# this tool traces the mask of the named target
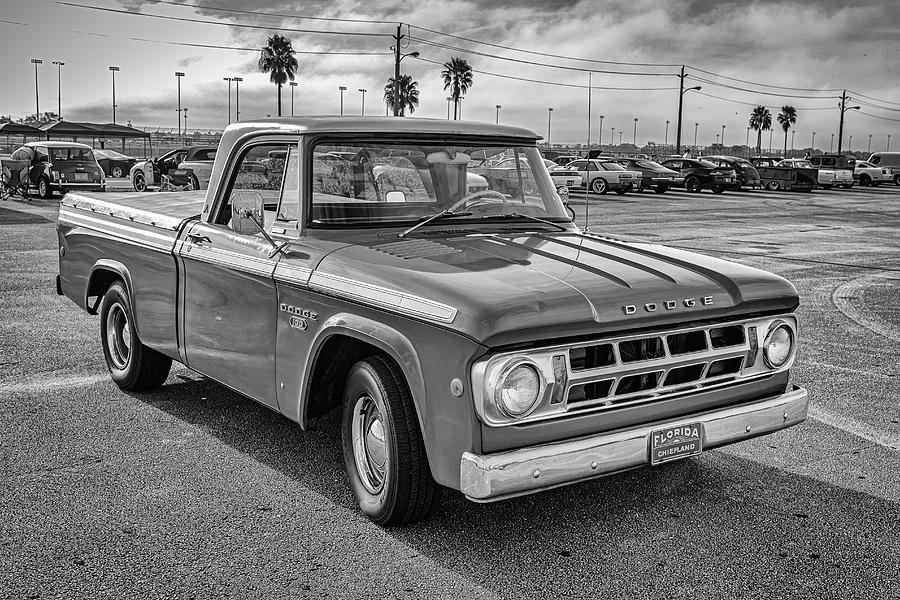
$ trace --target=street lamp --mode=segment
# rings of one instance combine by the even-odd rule
[[[664,143],[664,147],[668,148],[667,147],[667,142],[668,130],[670,122],[669,120],[666,120],[665,134]]]
[[[834,133],[831,133],[831,139],[829,149],[829,153],[833,152],[834,138]]]
[[[748,158],[752,153],[750,149],[749,142],[750,128],[751,127],[747,126],[746,131],[746,139],[745,144],[748,149]]]
[[[887,134],[887,139],[886,152],[889,151],[890,147],[890,144],[891,134]]]
[[[720,141],[721,139],[721,144],[724,148],[724,140],[725,124],[723,124],[722,127],[721,136]]]
[[[243,81],[242,77],[233,77],[233,81],[235,82],[235,121],[240,122],[240,115],[239,92],[239,83]]]
[[[450,117],[450,106],[453,99],[452,96],[448,96],[450,97],[446,97],[447,103],[448,101],[447,108],[447,118],[449,121]]]
[[[299,84],[295,81],[290,81],[289,83],[291,90],[291,115],[293,118],[294,114],[294,90],[298,85]]]
[[[188,114],[188,110],[187,106],[182,108],[184,123],[184,135],[187,136],[187,126]]]
[[[116,122],[116,110],[117,106],[116,102],[115,83],[115,73],[121,69],[117,66],[109,66],[108,68],[112,75],[112,121],[114,125]]]
[[[771,128],[768,130],[770,131],[769,146],[769,154],[773,153],[772,152],[772,143],[773,129]]]
[[[620,147],[622,145],[622,141],[623,133],[621,129],[619,131],[619,143]]]
[[[391,49],[395,51],[395,67],[393,103],[393,112],[394,116],[400,116],[400,105],[399,101],[400,91],[400,64],[403,59],[407,57],[417,58],[421,54],[417,51],[405,54],[399,54],[399,44]],[[399,40],[399,33],[400,29],[398,25],[398,35],[397,39]]]
[[[793,153],[794,149],[794,138],[796,131],[795,129],[792,129],[791,134],[791,150]]]
[[[686,92],[693,90],[698,91],[702,89],[702,86],[696,86],[686,89],[680,90],[678,113],[676,140],[676,154],[681,154],[681,141],[682,123],[683,101],[683,97]],[[680,83],[683,87],[683,76]],[[694,144],[696,147],[696,138]]]
[[[852,106],[850,107],[846,106],[847,100],[849,99],[846,94],[846,90],[845,89],[838,104],[840,112],[840,118],[838,136],[837,154],[841,154],[842,148],[844,117],[845,113],[849,110],[860,110],[861,106]]]
[[[694,143],[694,147],[696,150],[697,144],[697,138],[699,123],[697,122],[695,122],[695,126]]]
[[[598,148],[602,148],[602,132],[603,130],[602,125],[604,117],[604,115],[600,115],[600,121],[598,141]]]
[[[182,113],[181,100],[181,79],[185,74],[182,72],[175,72],[176,79],[177,83],[177,101],[178,105],[177,109],[178,119],[178,124],[179,138],[181,135],[182,130],[181,127],[181,117]]]
[[[868,134],[868,138],[867,153],[870,153],[871,151],[871,144],[872,134]]]
[[[499,116],[500,110],[502,107],[502,106],[498,104],[496,105],[495,106],[496,110],[496,114],[495,123],[498,124],[499,124]]]
[[[639,119],[636,117],[634,118],[633,139],[633,144],[636,148],[636,130],[637,124]]]
[[[718,133],[714,135],[716,136],[716,138],[715,145],[718,146],[719,144],[720,135]]]
[[[231,105],[231,82],[233,81],[233,77],[223,77],[223,80],[228,82],[228,124],[230,125],[232,120]]]
[[[552,113],[554,109],[552,107],[548,107],[548,125],[547,144],[548,150],[551,146],[551,125]]]
[[[347,88],[346,86],[339,86],[340,94],[340,115],[343,115],[343,99],[344,91],[348,89]],[[397,101],[397,97],[395,94],[394,100],[395,108],[396,106]]]
[[[848,151],[852,151],[852,135],[849,136],[848,145]]]
[[[52,61],[52,64],[57,65],[58,69],[58,110],[57,115],[60,120],[62,120],[61,109],[61,66],[63,66],[67,63],[59,61]]]
[[[361,116],[364,116],[365,112],[365,94],[367,90],[368,89],[360,88],[357,90],[362,93],[361,108]]]
[[[39,119],[39,99],[38,76],[38,65],[43,63],[42,59],[30,59],[31,63],[35,65],[35,86],[36,104],[36,108],[35,119]]]
[[[814,143],[816,132],[814,131],[812,132],[811,147],[811,153],[814,152]]]

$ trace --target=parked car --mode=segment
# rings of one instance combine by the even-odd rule
[[[724,168],[730,168],[735,172],[736,178],[735,182],[731,185],[726,187],[730,189],[739,190],[743,188],[761,188],[762,184],[760,174],[751,162],[744,158],[730,156],[717,155],[701,157],[705,160]]]
[[[107,177],[120,178],[124,177],[137,162],[136,158],[125,155],[112,150],[104,149],[94,149],[94,154],[97,160]]]
[[[878,166],[869,162],[856,160],[854,163],[853,177],[856,182],[863,186],[877,186],[883,183],[889,183],[895,180],[894,170],[888,167]]]
[[[818,170],[806,162],[801,167],[790,164],[781,165],[782,159],[777,157],[753,157],[749,160],[760,175],[762,186],[769,190],[812,191],[818,184]]]
[[[552,160],[548,159],[543,159],[544,164],[547,168],[550,174],[551,179],[559,192],[568,195],[568,188],[579,187],[582,185],[582,179],[577,170],[560,166],[559,164]],[[513,158],[507,158],[495,164],[493,168],[513,168],[515,159]],[[562,189],[565,188],[565,193]]]
[[[892,168],[894,175],[894,182],[896,185],[900,185],[900,152],[877,152],[871,154],[868,160],[868,162],[876,166]]]
[[[3,166],[18,172],[18,181],[27,183],[27,190],[36,190],[41,198],[50,198],[55,193],[63,194],[73,190],[102,191],[106,189],[105,175],[97,161],[90,146],[73,142],[43,141],[28,143],[13,152],[8,159],[4,159]]]
[[[677,158],[664,161],[662,165],[670,169],[680,172],[684,177],[684,187],[689,192],[695,193],[706,189],[710,189],[717,194],[723,193],[729,186],[733,186],[736,181],[736,175],[733,169],[719,166],[701,159]]]
[[[665,167],[659,163],[648,159],[636,158],[619,158],[615,160],[625,168],[633,172],[641,172],[641,179],[638,188],[639,192],[650,189],[659,194],[665,193],[671,187],[684,185],[684,176],[679,172]]]
[[[824,189],[829,190],[837,186],[852,187],[853,182],[852,175],[849,170],[827,168],[814,165],[810,160],[804,159],[784,159],[776,164],[779,166],[803,169],[817,169],[817,185]]]
[[[577,160],[580,158],[578,156],[570,155],[562,155],[564,156],[559,156],[552,160],[558,165],[561,166],[565,166],[575,160]]]
[[[178,168],[191,169],[193,176],[192,183],[195,189],[203,189],[207,186],[216,150],[215,146],[197,146],[193,147],[185,147],[172,150],[157,158],[137,162],[130,170],[129,174],[135,191],[144,191],[153,187],[159,187],[162,182],[162,176],[167,174],[170,170]]]
[[[427,519],[450,488],[476,502],[498,501],[650,465],[661,465],[797,425],[808,417],[809,394],[790,380],[798,348],[798,290],[784,278],[749,266],[665,246],[579,230],[555,192],[537,148],[538,134],[522,128],[436,119],[303,117],[242,122],[224,129],[210,187],[205,193],[67,195],[58,211],[59,270],[55,289],[88,313],[99,314],[99,343],[113,382],[128,392],[164,386],[174,360],[308,428],[329,412],[339,415],[345,477],[361,511],[379,525],[402,525]],[[470,193],[463,187],[467,171],[483,175],[490,166],[470,167],[472,156],[506,150],[527,156],[535,192],[525,192],[526,178],[508,182],[519,187]],[[397,147],[416,154],[405,187],[420,190],[421,197],[377,185],[367,167]],[[264,188],[254,172],[245,181],[241,161],[259,161],[272,149],[288,150],[283,177],[269,176]],[[349,146],[374,158],[360,174],[314,157]],[[254,444],[282,443],[267,431],[245,431]],[[565,494],[541,500],[550,513],[566,509]],[[699,472],[697,486],[717,483],[717,474]],[[165,395],[191,393],[171,384]]]
[[[622,195],[639,186],[642,175],[639,171],[628,171],[613,158],[598,158],[596,159],[579,159],[571,162],[567,165],[567,169],[574,169],[581,176],[583,185],[587,185],[592,192],[599,194],[604,194],[611,190]]]
[[[822,170],[829,170],[834,172],[834,186],[848,188],[852,188],[854,184],[853,169],[851,162],[852,158],[844,155],[824,154],[812,156],[808,159],[811,165],[820,169],[820,174]]]

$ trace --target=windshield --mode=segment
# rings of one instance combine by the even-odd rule
[[[470,142],[419,144],[373,142],[356,145],[326,142],[315,145],[312,160],[312,194],[311,221],[312,225],[355,226],[411,223],[442,211],[467,212],[459,219],[478,220],[515,213],[562,221],[571,221],[536,147],[474,145]],[[512,159],[496,165],[492,161],[505,156]]]
[[[76,161],[93,161],[94,157],[91,149],[87,148],[73,147],[52,147],[50,150],[51,157],[53,161],[65,161],[69,160]]]

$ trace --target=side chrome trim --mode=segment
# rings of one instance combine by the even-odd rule
[[[308,285],[312,272],[311,268],[288,264],[279,261],[274,272],[274,277],[277,283],[283,283],[304,286]]]
[[[175,242],[175,236],[174,232],[170,234],[154,231],[152,226],[143,226],[122,221],[115,218],[99,218],[83,211],[60,205],[58,224],[85,228],[108,235],[129,243],[160,250],[171,251]]]
[[[309,285],[312,289],[326,293],[334,294],[391,310],[398,313],[432,320],[444,323],[452,323],[458,312],[456,308],[425,298],[332,274],[316,271],[310,276]]]
[[[253,256],[219,248],[213,248],[198,244],[186,242],[182,248],[180,255],[184,258],[204,262],[263,276],[271,276],[275,268],[276,260]]]
[[[462,453],[460,467],[460,491],[472,501],[488,502],[532,493],[581,481],[609,475],[649,464],[649,443],[653,431],[683,425],[700,424],[703,451],[785,429],[803,422],[807,417],[809,400],[807,389],[796,387],[782,395],[750,403],[604,434],[487,455],[479,455],[468,452]]]

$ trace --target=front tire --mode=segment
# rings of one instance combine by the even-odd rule
[[[114,166],[111,173],[113,178],[119,178],[123,177],[123,170],[121,166]]]
[[[598,177],[591,181],[591,189],[594,193],[599,194],[606,194],[608,190],[608,184],[606,180]]]
[[[685,181],[685,187],[688,192],[693,193],[698,193],[702,190],[702,186],[698,178],[693,176],[689,176]]]
[[[868,186],[872,185],[872,181],[871,177],[867,174],[861,174],[859,180],[859,184],[862,186]]]
[[[198,180],[196,176],[192,175],[190,178],[190,190],[201,190],[200,185]]]
[[[43,199],[47,199],[51,198],[53,194],[49,181],[46,177],[40,177],[38,184],[38,192],[39,196]]]
[[[716,185],[711,188],[711,189],[713,193],[718,194],[723,194],[726,189],[727,188],[723,185]]]
[[[358,362],[350,371],[345,389],[342,425],[342,440],[345,464],[353,491],[362,512],[377,524],[384,526],[406,524],[424,520],[432,514],[439,500],[439,488],[431,475],[413,401],[404,377],[398,366],[386,357],[376,355]]]
[[[142,192],[146,191],[147,187],[146,181],[145,177],[143,173],[138,172],[134,175],[133,180],[133,188],[138,192]]]
[[[122,390],[137,391],[155,389],[165,381],[171,368],[171,358],[143,345],[140,341],[134,328],[134,317],[127,291],[122,281],[116,281],[108,289],[102,301],[100,313],[101,339],[106,362],[113,380]]]
[[[781,187],[780,183],[777,181],[773,180],[768,182],[765,186],[767,190],[774,191],[778,191]]]

